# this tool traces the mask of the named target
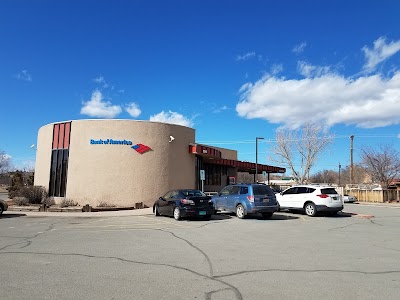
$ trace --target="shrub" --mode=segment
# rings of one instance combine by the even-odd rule
[[[79,204],[71,199],[64,198],[60,203],[60,207],[63,207],[76,206]]]
[[[23,197],[14,197],[13,202],[15,205],[20,206],[25,206],[29,204],[29,200],[27,198]]]
[[[47,206],[48,207],[52,206],[50,205],[55,205],[55,201],[53,197],[44,197],[46,198],[42,199],[41,203]]]
[[[24,197],[28,199],[30,204],[41,204],[43,199],[47,198],[47,192],[45,188],[40,186],[28,186],[20,189],[18,193],[18,196]]]
[[[15,199],[13,198],[19,196],[19,192],[21,188],[22,189],[24,185],[23,182],[23,175],[21,171],[17,171],[12,175],[11,180],[11,184],[9,188],[8,186],[8,197],[11,199]]]
[[[116,207],[116,206],[115,204],[111,204],[106,201],[100,201],[100,204],[99,202],[98,207]]]

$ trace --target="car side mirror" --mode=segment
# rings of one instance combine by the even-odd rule
[[[166,200],[162,197],[159,197],[159,200],[165,201]]]
[[[278,193],[281,195],[283,195],[283,192]]]

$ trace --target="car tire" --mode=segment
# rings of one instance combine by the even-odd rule
[[[0,215],[3,214],[4,208],[2,204],[0,204]]]
[[[304,211],[306,215],[312,217],[316,216],[317,212],[317,210],[315,204],[313,202],[309,202],[307,203],[306,203],[304,207]]]
[[[158,206],[154,206],[154,210],[152,211],[154,211],[154,215],[156,216],[160,216],[160,215],[159,211]]]
[[[181,216],[180,209],[179,207],[175,207],[173,213],[174,219],[178,221],[181,220]]]
[[[273,213],[272,212],[268,212],[266,213],[262,213],[262,217],[265,219],[270,219],[273,215]]]
[[[245,217],[245,210],[243,205],[242,204],[238,204],[236,207],[236,216],[240,219],[244,219]]]
[[[281,211],[280,210],[280,205],[278,201],[276,201],[277,205],[277,212]]]

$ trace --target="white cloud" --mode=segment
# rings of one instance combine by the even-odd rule
[[[298,44],[293,47],[292,52],[297,53],[295,54],[299,54],[302,53],[307,45],[307,43],[305,42],[301,42],[303,43]]]
[[[141,113],[141,111],[139,107],[136,103],[132,102],[132,103],[127,104],[125,108],[126,110],[131,116],[135,118],[139,116]]]
[[[271,67],[271,74],[275,75],[281,73],[283,70],[283,65],[281,64],[273,64]]]
[[[112,105],[112,103],[108,101],[103,101],[103,95],[99,90],[95,90],[92,94],[91,99],[88,101],[83,103],[80,113],[91,117],[106,118],[113,118],[122,112],[121,106],[117,105]]]
[[[27,81],[31,82],[32,81],[32,77],[28,71],[27,70],[23,70],[17,74],[16,77],[19,80]]]
[[[193,125],[194,125],[192,120],[176,112],[174,112],[170,111],[166,112],[163,111],[155,115],[150,116],[150,121],[166,123],[175,124],[184,126],[189,127],[193,127]]]
[[[377,75],[361,77],[352,79],[330,73],[319,77],[300,79],[289,79],[265,76],[253,84],[249,83],[244,85],[240,88],[241,100],[236,106],[236,110],[239,116],[251,119],[259,118],[264,119],[272,123],[281,124],[291,128],[296,128],[310,120],[323,123],[328,126],[339,124],[354,125],[364,128],[384,127],[389,125],[400,124],[400,72],[396,72],[391,78],[383,78]]]
[[[226,110],[227,110],[231,109],[225,105],[223,106],[218,108],[213,111],[213,113],[219,113]]]
[[[303,61],[299,61],[297,67],[299,73],[306,77],[319,77],[326,74],[331,73],[330,67],[328,66],[316,66],[306,63],[308,62]]]
[[[256,53],[254,52],[249,52],[247,53],[246,53],[242,55],[237,55],[236,60],[237,61],[245,61],[255,57],[256,55]]]
[[[374,41],[374,47],[370,49],[366,45],[362,49],[364,53],[366,61],[363,67],[364,71],[371,72],[381,63],[398,52],[400,51],[400,40],[391,42],[387,44],[385,37],[381,37]]]
[[[99,76],[94,79],[93,80],[94,82],[99,84],[102,85],[103,88],[105,88],[109,87],[109,84],[106,82],[104,77],[103,76]]]

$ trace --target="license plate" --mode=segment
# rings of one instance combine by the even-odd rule
[[[199,215],[202,216],[206,215],[206,211],[199,211]]]

